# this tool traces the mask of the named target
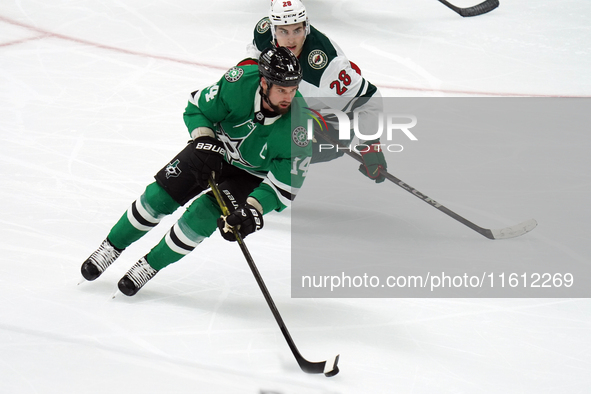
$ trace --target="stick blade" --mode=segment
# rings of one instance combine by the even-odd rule
[[[339,369],[337,365],[339,360],[340,355],[338,355],[333,358],[325,362],[324,373],[325,377],[330,377],[334,376],[339,373]]]
[[[538,223],[535,219],[531,219],[516,225],[500,229],[492,230],[491,231],[493,239],[505,239],[514,238],[525,234],[531,231],[536,227]]]
[[[463,8],[459,8],[459,14],[463,17],[471,17],[481,15],[489,12],[495,9],[499,6],[499,0],[489,0],[479,4],[471,7]]]
[[[326,361],[318,362],[311,362],[306,360],[302,358],[298,358],[297,360],[300,367],[304,372],[312,374],[319,374],[323,373],[326,377],[330,377],[334,376],[339,373],[339,369],[337,365],[340,355],[336,355],[336,356]]]

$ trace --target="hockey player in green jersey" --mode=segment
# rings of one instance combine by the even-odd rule
[[[303,184],[311,158],[311,146],[306,130],[308,114],[305,103],[297,90],[301,79],[301,67],[296,57],[287,48],[271,47],[261,53],[259,66],[233,67],[215,84],[191,94],[183,119],[193,139],[186,147],[155,175],[155,179],[112,228],[107,237],[96,251],[82,264],[81,273],[86,280],[95,280],[118,258],[122,251],[158,224],[162,218],[199,195],[189,206],[160,242],[146,255],[133,265],[118,283],[119,290],[129,296],[136,294],[159,270],[181,259],[218,228],[225,239],[235,241],[232,227],[236,228],[243,237],[262,228],[264,214],[285,209]],[[217,183],[231,214],[221,218],[221,210],[211,192],[202,194],[207,188],[211,176]]]
[[[373,135],[379,128],[380,112],[382,108],[381,97],[377,88],[363,77],[358,67],[347,59],[346,55],[337,44],[310,24],[305,6],[300,0],[292,0],[288,1],[274,0],[271,4],[269,15],[258,22],[255,28],[253,42],[247,46],[247,58],[238,64],[255,64],[263,48],[273,45],[288,47],[300,60],[303,72],[303,80],[299,89],[309,106],[314,109],[331,108],[344,111],[351,117],[354,111],[358,113],[359,130],[366,135]],[[358,168],[362,173],[378,183],[384,181],[384,176],[380,174],[381,169],[386,170],[387,166],[379,139],[370,137],[368,141],[362,140],[356,150],[361,153],[364,163]],[[345,153],[334,145],[324,143],[317,138],[314,142],[312,163],[328,161],[341,156]],[[333,140],[337,140],[336,119],[326,118],[328,127],[325,131]],[[345,141],[341,140],[341,144],[346,145],[350,144],[351,140]]]

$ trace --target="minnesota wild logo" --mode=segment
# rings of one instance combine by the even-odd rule
[[[168,164],[166,168],[165,167],[166,178],[168,179],[172,177],[175,178],[179,176],[180,175],[182,171],[177,167],[180,162],[179,158],[173,162]]]
[[[318,70],[324,68],[328,63],[328,56],[321,50],[316,49],[316,50],[311,51],[308,57],[308,61],[311,67]]]
[[[259,34],[263,34],[270,29],[270,22],[269,18],[263,18],[257,25],[256,27],[257,31]]]
[[[225,79],[229,82],[234,82],[238,81],[241,77],[245,71],[241,68],[234,67],[227,71],[225,75]]]

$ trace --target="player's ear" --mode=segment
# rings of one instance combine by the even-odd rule
[[[263,92],[266,92],[268,87],[266,79],[263,77],[261,77],[260,81],[260,85],[262,89]]]

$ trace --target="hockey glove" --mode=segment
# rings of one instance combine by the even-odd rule
[[[360,164],[359,171],[377,183],[383,182],[386,178],[380,172],[387,169],[387,164],[381,148],[379,140],[373,140],[357,146],[357,149],[361,154],[364,164]]]
[[[263,227],[263,216],[261,212],[251,204],[245,203],[229,215],[220,217],[217,221],[218,227],[223,238],[229,241],[237,241],[232,229],[236,228],[241,236],[243,238],[252,233],[259,230]]]
[[[208,179],[213,174],[214,179],[218,179],[221,172],[225,150],[222,142],[212,137],[207,136],[203,136],[195,139],[192,143],[194,147],[194,154],[191,161],[192,161],[191,169],[199,185],[204,188],[208,188]]]

